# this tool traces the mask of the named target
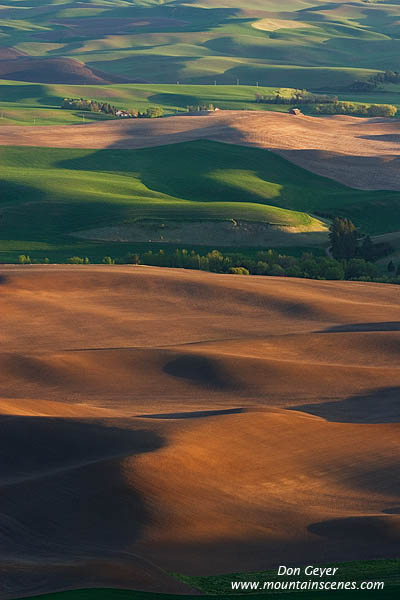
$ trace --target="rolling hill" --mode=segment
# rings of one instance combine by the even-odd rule
[[[131,80],[142,80],[157,83],[186,83],[209,84],[215,83],[234,84],[239,79],[242,83],[317,88],[339,88],[368,77],[371,73],[381,70],[398,68],[399,3],[347,2],[335,2],[288,0],[278,6],[276,2],[211,0],[186,2],[179,0],[147,2],[143,0],[133,2],[100,0],[93,2],[75,2],[54,0],[44,3],[39,2],[4,0],[0,10],[1,44],[5,52],[20,52],[44,61],[26,69],[23,76],[25,81],[44,81],[43,74],[47,71],[46,60],[73,58],[81,61],[88,69]],[[55,82],[61,79],[54,68],[50,76]]]
[[[317,118],[266,112],[222,111],[208,116],[184,116],[161,119],[136,119],[75,126],[43,127],[0,127],[2,222],[0,234],[3,261],[29,252],[33,257],[65,258],[75,254],[100,259],[105,255],[124,256],[132,243],[156,243],[221,247],[238,244],[244,246],[326,246],[327,226],[322,216],[348,215],[365,233],[377,235],[399,231],[399,186],[396,121],[345,117]],[[257,233],[251,227],[248,234],[231,239],[224,233],[224,224],[233,221],[267,224],[267,229]],[[172,236],[159,228],[166,222],[182,228]],[[187,224],[203,223],[204,231],[200,238]],[[324,136],[319,134],[323,122]]]
[[[95,152],[89,150],[11,147],[0,148],[1,162],[2,225],[0,246],[3,253],[13,249],[16,253],[36,251],[51,258],[60,251],[68,256],[82,252],[82,243],[86,244],[86,254],[98,256],[105,248],[87,240],[96,239],[105,242],[121,241],[121,231],[116,236],[113,227],[133,228],[126,241],[148,242],[150,237],[156,242],[179,243],[179,239],[165,239],[151,229],[158,224],[176,222],[190,228],[190,224],[203,223],[204,228],[196,244],[224,246],[236,245],[224,232],[224,224],[234,220],[267,224],[265,232],[256,236],[253,230],[242,236],[241,246],[273,244],[303,246],[327,243],[327,225],[296,207],[298,199],[309,185],[308,198],[315,198],[322,192],[325,180],[294,167],[282,159],[264,151],[205,141],[198,141],[151,149],[134,150],[108,149]],[[351,195],[357,192],[329,182],[325,193],[327,198],[336,189]],[[196,243],[193,234],[183,232],[183,241],[187,246]],[[117,243],[113,251],[126,255],[130,245]],[[80,241],[69,234],[77,234],[84,239]],[[232,169],[236,170],[236,179],[232,177]]]
[[[149,267],[10,266],[1,268],[0,325],[6,345],[0,354],[2,381],[0,393],[1,432],[5,459],[1,477],[1,536],[4,599],[81,587],[121,587],[164,592],[191,592],[190,583],[177,581],[170,573],[197,575],[263,570],[288,562],[297,564],[394,557],[398,551],[399,528],[397,479],[399,448],[397,395],[400,383],[398,301],[391,285],[220,275]]]

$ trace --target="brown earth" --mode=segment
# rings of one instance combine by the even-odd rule
[[[298,165],[313,172],[336,180],[355,188],[366,189],[385,189],[400,190],[400,161],[399,157],[400,123],[397,119],[372,118],[368,119],[342,116],[326,117],[297,116],[267,111],[219,111],[208,115],[196,116],[187,115],[160,119],[129,119],[118,121],[99,122],[86,125],[50,126],[3,126],[0,130],[0,145],[21,145],[78,148],[135,148],[150,147],[200,139],[207,139],[223,142],[269,149]]]
[[[399,449],[400,332],[398,287],[387,285],[209,274],[190,271],[128,266],[2,266],[0,274],[0,329],[3,343],[0,355],[0,420],[3,461],[0,496],[2,599],[76,587],[121,587],[182,593],[187,588],[167,575],[165,571],[198,574],[264,569],[281,564],[307,564],[396,555],[399,540],[398,487]]]

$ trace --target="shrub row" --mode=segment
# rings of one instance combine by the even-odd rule
[[[313,107],[313,112],[316,114],[331,115],[349,115],[373,117],[394,117],[397,112],[397,107],[389,104],[363,104],[345,101],[339,101],[329,104],[318,104]]]
[[[297,257],[281,254],[275,250],[267,250],[258,252],[254,257],[238,253],[225,255],[216,249],[203,255],[193,251],[189,251],[185,249],[177,249],[170,253],[160,250],[156,252],[150,251],[140,254],[133,253],[120,260],[107,256],[102,259],[103,264],[138,264],[166,267],[191,269],[222,273],[308,278],[314,279],[371,281],[400,284],[400,263],[396,266],[393,261],[389,261],[387,274],[382,274],[378,266],[362,258],[354,258],[347,260],[338,260],[327,257],[318,257],[310,253],[303,253],[301,257]],[[90,264],[90,259],[76,256],[66,260],[67,264]],[[20,264],[29,264],[33,262],[50,263],[48,258],[38,261],[31,261],[30,256],[20,255],[19,260]]]

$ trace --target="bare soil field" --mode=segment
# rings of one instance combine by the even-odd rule
[[[266,111],[221,111],[205,115],[187,115],[157,119],[130,119],[89,124],[60,126],[3,126],[0,130],[0,145],[18,145],[75,148],[136,148],[151,147],[201,139],[265,148],[273,151],[296,164],[313,172],[336,180],[354,188],[376,190],[380,189],[400,190],[400,161],[399,157],[400,121],[395,119],[347,117],[343,116],[324,117],[298,116]]]
[[[335,282],[212,274],[182,270],[127,266],[49,266],[2,266],[0,273],[0,325],[2,333],[0,407],[0,422],[4,467],[0,476],[1,566],[4,599],[78,587],[120,587],[169,592],[189,590],[167,573],[207,574],[260,569],[281,565],[396,556],[400,532],[398,505],[400,352],[399,297],[395,286],[356,282]]]

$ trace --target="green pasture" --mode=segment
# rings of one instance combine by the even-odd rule
[[[347,563],[333,563],[328,566],[340,567],[337,574],[328,580],[346,581],[355,582],[357,586],[363,581],[378,581],[384,583],[384,588],[379,590],[326,591],[258,592],[239,593],[231,590],[231,581],[276,581],[280,579],[287,581],[305,581],[311,579],[303,576],[291,576],[277,577],[277,570],[252,573],[240,573],[212,576],[195,577],[191,576],[174,575],[174,577],[188,584],[210,600],[255,597],[261,600],[277,599],[286,600],[298,599],[307,600],[323,600],[327,599],[350,600],[354,598],[376,600],[393,600],[398,597],[400,581],[400,564],[398,559],[386,560],[355,561]],[[176,595],[112,589],[82,589],[36,596],[35,600],[192,600],[198,596],[192,595]]]
[[[90,120],[111,118],[101,113],[85,113],[60,109],[64,98],[80,98],[91,99],[112,104],[122,109],[144,111],[150,107],[157,106],[162,108],[166,116],[187,112],[187,107],[205,104],[212,104],[222,109],[237,110],[275,110],[287,112],[291,106],[273,105],[261,105],[255,103],[256,94],[272,94],[276,88],[238,85],[229,86],[225,85],[176,85],[123,84],[103,85],[70,85],[29,83],[0,80],[0,125],[11,124],[68,124],[80,123],[83,119]],[[286,94],[291,94],[289,88]]]
[[[105,255],[122,256],[131,248],[132,244],[87,242],[69,235],[73,232],[100,227],[132,223],[146,219],[191,221],[196,220],[220,221],[230,219],[265,222],[306,231],[313,228],[317,213],[349,216],[365,233],[378,234],[400,230],[400,194],[392,191],[369,191],[355,190],[302,169],[268,151],[208,141],[196,141],[169,146],[136,150],[107,149],[103,150],[63,149],[26,147],[0,147],[0,204],[2,215],[0,226],[0,260],[4,262],[25,253],[54,260],[74,254],[100,258]],[[301,232],[282,234],[282,246],[304,246]]]
[[[263,110],[285,112],[290,111],[291,105],[260,104],[255,102],[256,95],[272,95],[278,88],[273,86],[219,85],[147,84],[77,85],[45,84],[0,80],[0,125],[46,125],[73,124],[113,118],[102,113],[92,113],[61,109],[63,99],[68,97],[91,99],[109,103],[126,110],[133,109],[144,111],[150,107],[161,107],[166,116],[180,114],[187,111],[187,106],[207,105],[211,104],[225,110]],[[397,106],[400,114],[400,86],[390,86],[391,89],[365,93],[325,90],[331,94],[337,94],[340,100],[347,100],[356,102],[393,104]],[[291,96],[293,88],[279,87],[281,96]],[[301,109],[306,113],[312,113],[313,107],[305,104]]]

